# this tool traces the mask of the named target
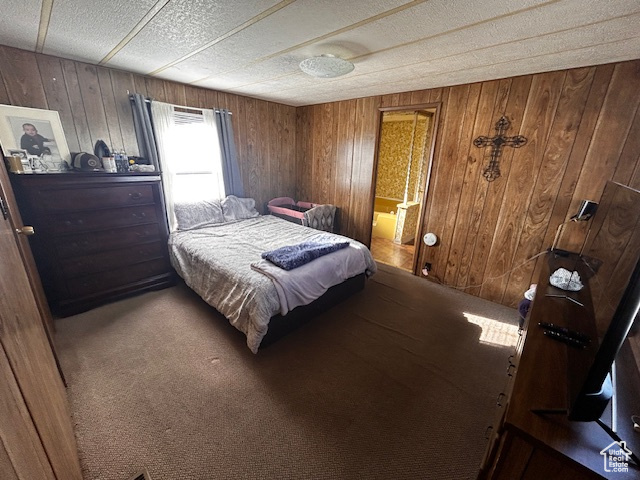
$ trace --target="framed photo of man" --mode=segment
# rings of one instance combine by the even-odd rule
[[[18,149],[26,150],[29,156],[35,156],[50,165],[55,166],[52,170],[64,171],[70,164],[70,154],[58,112],[51,110],[46,110],[6,105],[0,105],[0,143],[6,155],[9,150]]]

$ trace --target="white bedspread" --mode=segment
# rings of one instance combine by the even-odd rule
[[[364,247],[351,244],[350,246],[323,256],[297,268],[287,271],[266,260],[261,260],[250,266],[273,280],[280,302],[280,312],[283,316],[298,306],[305,305],[322,296],[329,288],[361,273],[366,270]]]
[[[320,232],[271,216],[261,216],[255,218],[220,224],[206,226],[186,231],[175,231],[169,237],[169,252],[172,265],[190,288],[197,292],[203,299],[226,317],[234,327],[245,333],[248,347],[256,354],[262,339],[267,332],[269,319],[280,312],[282,308],[275,284],[269,277],[251,268],[251,264],[261,262],[261,253],[287,245],[293,245],[313,238]],[[335,235],[338,239],[347,240],[359,249],[364,262],[364,268],[354,274],[358,274],[365,270],[369,276],[376,271],[376,265],[368,249],[361,243],[349,238]],[[323,259],[315,259],[310,265]],[[349,247],[343,251],[353,250]],[[329,257],[338,252],[324,256]]]

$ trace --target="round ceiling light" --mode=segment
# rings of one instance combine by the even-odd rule
[[[354,68],[353,63],[330,54],[324,54],[324,55],[308,58],[300,62],[299,66],[302,71],[307,74],[315,77],[326,78],[332,78],[344,75],[350,73]]]

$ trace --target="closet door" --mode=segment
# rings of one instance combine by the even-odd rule
[[[11,222],[11,212],[6,205],[6,192],[11,188],[0,175],[0,208],[0,285],[0,367],[8,379],[2,381],[2,405],[11,415],[0,423],[0,435],[4,452],[0,452],[0,467],[7,468],[10,459],[15,472],[7,472],[6,478],[81,480],[82,478],[73,430],[65,391],[31,286],[17,243],[18,232]],[[34,458],[43,458],[37,452],[43,449],[54,476],[34,475],[23,471],[18,454],[23,448],[32,453]],[[37,432],[38,442],[34,438],[33,432]],[[43,471],[47,472],[47,465],[42,465]],[[4,387],[14,385],[13,389]]]
[[[34,426],[15,379],[4,350],[0,345],[0,398],[0,478],[9,480],[18,479],[32,479],[55,480],[54,475],[37,432]]]

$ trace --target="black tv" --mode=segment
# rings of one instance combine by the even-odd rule
[[[613,394],[613,390],[610,373],[616,357],[636,320],[640,310],[640,258],[632,273],[628,283],[593,359],[581,387],[572,400],[568,414],[569,419],[575,421],[598,421],[602,416]]]

